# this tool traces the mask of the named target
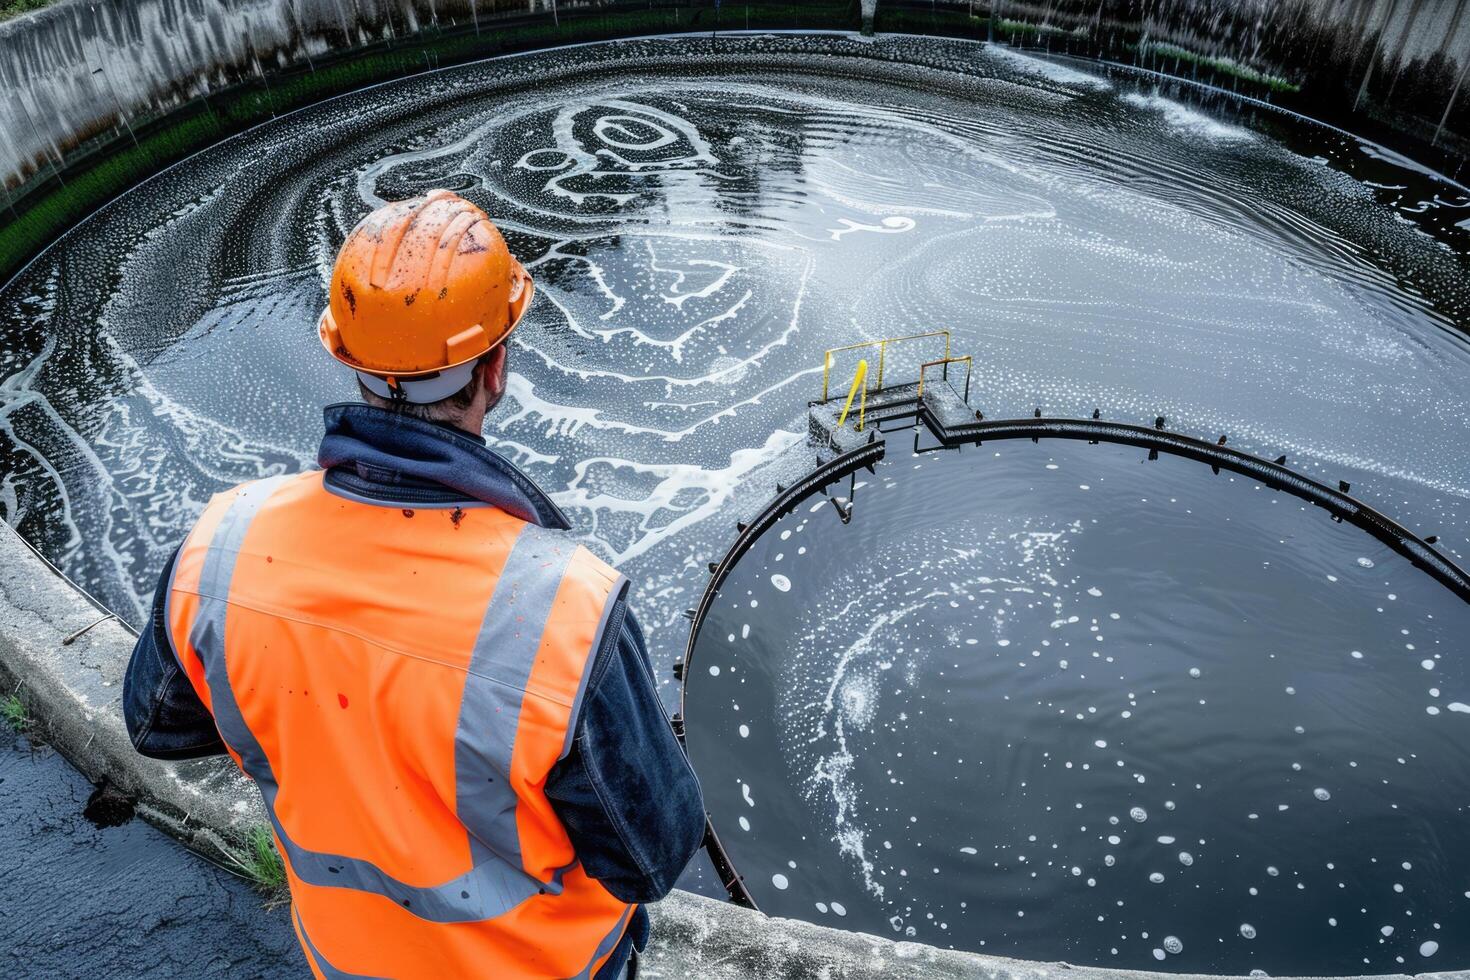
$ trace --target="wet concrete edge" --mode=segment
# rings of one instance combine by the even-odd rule
[[[86,597],[28,547],[8,525],[0,524],[0,694],[18,693],[37,722],[45,739],[94,783],[105,781],[137,799],[142,816],[193,848],[218,858],[221,847],[265,821],[260,800],[253,786],[225,758],[172,764],[146,759],[133,751],[121,715],[121,681],[134,636],[114,618],[106,618]],[[766,916],[723,902],[679,891],[651,908],[655,938],[643,961],[645,977],[781,978],[974,977],[990,980],[1037,980],[1062,975],[1080,980],[1158,977],[1189,980],[1176,974],[1156,974],[1014,960],[946,950]],[[1470,970],[1420,975],[1421,980],[1470,980]],[[62,641],[80,629],[91,626],[68,645]]]

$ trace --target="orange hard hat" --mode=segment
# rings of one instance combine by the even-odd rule
[[[484,211],[449,190],[433,190],[423,196],[383,206],[365,217],[346,239],[335,261],[328,304],[319,321],[319,338],[332,357],[355,370],[365,386],[381,395],[421,403],[437,401],[467,385],[477,360],[509,336],[530,305],[535,285]]]

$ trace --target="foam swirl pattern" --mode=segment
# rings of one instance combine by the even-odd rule
[[[701,592],[703,561],[724,549],[736,495],[770,493],[760,469],[805,433],[804,402],[816,394],[825,347],[944,326],[977,358],[977,399],[991,415],[1047,410],[1140,420],[1167,413],[1174,428],[1231,432],[1233,440],[1348,478],[1406,523],[1439,528],[1451,554],[1465,550],[1470,296],[1466,273],[1470,199],[1462,188],[1340,134],[1258,108],[1190,104],[1185,93],[976,45],[948,45],[943,70],[906,64],[930,49],[911,39],[723,38],[717,60],[703,43],[675,40],[627,42],[492,61],[380,86],[282,118],[188,160],[114,202],[41,257],[0,292],[0,512],[87,588],[136,621],[156,570],[210,494],[233,482],[311,465],[320,404],[353,396],[349,381],[318,351],[312,328],[335,249],[352,225],[375,204],[435,186],[454,187],[491,210],[542,287],[514,346],[509,393],[486,433],[555,494],[591,543],[643,585],[638,598],[664,652],[678,648],[677,614]],[[890,361],[896,374],[936,351],[915,349]]]

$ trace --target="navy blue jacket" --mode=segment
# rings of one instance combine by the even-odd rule
[[[551,770],[545,789],[586,871],[623,902],[646,903],[666,895],[702,841],[705,817],[700,788],[663,711],[641,629],[626,604],[626,593],[617,599],[605,640],[596,653],[570,753]],[[326,433],[318,455],[333,492],[385,505],[486,502],[539,526],[564,529],[570,525],[558,507],[517,467],[465,432],[366,405],[341,403],[325,409]],[[223,753],[224,748],[211,717],[183,673],[173,649],[163,612],[173,561],[171,557],[156,589],[151,622],[138,639],[124,682],[125,719],[135,747],[144,755],[164,759],[184,759]],[[647,913],[640,906],[624,940],[598,975],[598,980],[619,976],[633,949],[643,949],[649,930]]]

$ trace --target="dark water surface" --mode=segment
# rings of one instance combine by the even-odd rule
[[[1331,975],[1453,969],[1470,962],[1470,669],[1465,662],[1470,606],[1367,535],[1294,498],[1194,463],[1123,447],[1024,441],[914,457],[899,434],[873,476],[860,471],[851,525],[821,496],[780,520],[734,568],[700,631],[687,691],[688,745],[729,852],[766,912],[1025,958],[1206,973]]]
[[[140,820],[108,828],[95,827],[83,814],[94,787],[51,750],[0,726],[0,946],[0,961],[9,976],[31,980],[72,980],[76,978],[235,978],[261,980],[310,976],[284,907],[264,909],[261,898],[244,881],[198,858]]]

